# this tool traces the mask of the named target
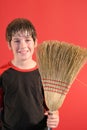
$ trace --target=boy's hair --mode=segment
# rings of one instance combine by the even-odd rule
[[[10,43],[12,39],[12,36],[15,36],[13,35],[19,31],[24,31],[22,32],[26,31],[29,32],[29,33],[32,37],[35,42],[37,35],[36,30],[34,26],[31,22],[32,21],[27,20],[29,19],[21,18],[17,18],[15,19],[10,23],[8,25],[6,29],[6,40]]]

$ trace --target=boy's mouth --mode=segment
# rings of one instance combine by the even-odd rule
[[[23,54],[27,54],[28,52],[28,50],[20,50],[22,51],[18,51],[18,53]]]

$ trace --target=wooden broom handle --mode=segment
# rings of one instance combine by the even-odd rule
[[[48,114],[52,114],[52,112],[50,110]],[[48,130],[52,130],[53,129],[48,127]]]
[[[52,130],[53,129],[48,127],[48,130]]]

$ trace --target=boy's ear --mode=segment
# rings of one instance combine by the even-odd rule
[[[9,42],[8,41],[8,46],[9,50],[11,50],[11,46]]]
[[[35,46],[34,46],[36,49],[37,45],[38,40],[36,38],[35,42]]]

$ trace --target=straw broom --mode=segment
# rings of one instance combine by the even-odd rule
[[[55,41],[44,41],[43,43],[38,46],[37,51],[37,63],[39,68],[39,72],[40,72],[43,85],[45,98],[46,104],[49,110],[49,111],[53,111],[57,110],[61,107],[70,88],[80,70],[83,66],[87,60],[87,49],[83,48],[82,48],[79,46],[73,45],[75,44],[70,44],[65,42]]]

